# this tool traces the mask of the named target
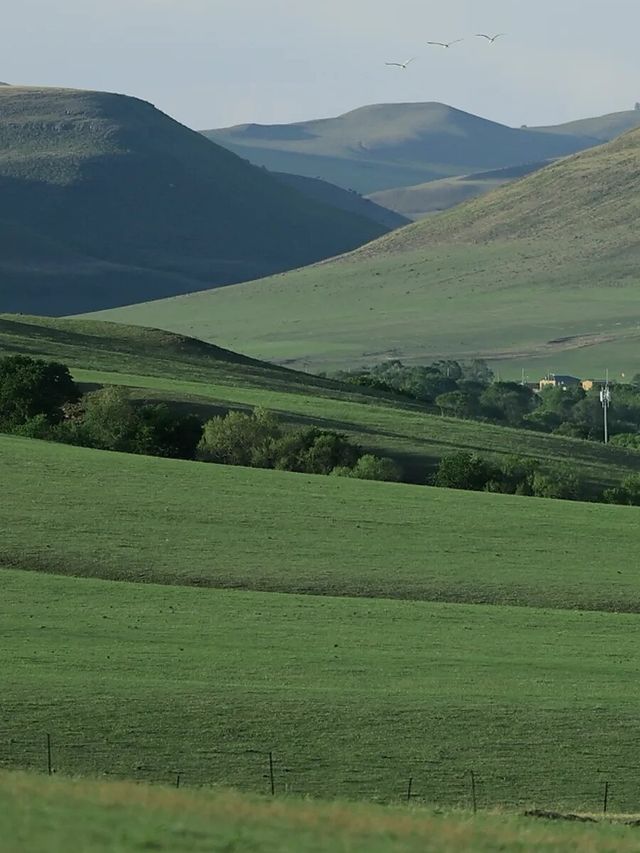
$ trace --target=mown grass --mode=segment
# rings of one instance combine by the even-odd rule
[[[207,417],[234,407],[267,406],[292,424],[312,424],[346,433],[368,450],[395,457],[402,465],[409,481],[424,483],[443,455],[461,449],[497,457],[519,454],[547,462],[567,462],[578,465],[581,474],[596,491],[640,469],[640,454],[593,443],[442,417],[429,408],[372,391],[359,390],[336,382],[258,362],[197,340],[154,330],[93,321],[22,317],[0,315],[0,355],[22,353],[58,359],[69,365],[78,380],[91,384],[120,384],[132,387],[139,398],[168,400]]]
[[[108,578],[316,594],[499,603],[628,611],[640,611],[640,579],[637,572],[637,509],[471,493],[185,462],[91,450],[1,435],[0,458],[5,498],[0,507],[0,563],[6,566]]]
[[[59,775],[84,774],[173,783],[180,772],[182,785],[225,784],[251,791],[269,793],[269,752],[273,752],[275,792],[398,802],[406,801],[408,778],[413,777],[412,802],[470,806],[469,769],[476,771],[478,807],[509,806],[601,811],[604,781],[610,781],[610,810],[629,812],[637,809],[637,753],[640,742],[640,723],[637,716],[636,615],[287,595],[108,582],[2,570],[3,640],[0,655],[3,677],[3,733],[0,760],[3,767],[47,770],[46,732],[51,735],[53,768]]]
[[[66,853],[71,848],[90,853],[132,853],[141,849],[154,850],[170,849],[179,853],[207,850],[213,853],[254,850],[264,853],[430,853],[493,853],[497,850],[551,853],[558,850],[603,853],[623,853],[637,849],[636,829],[609,825],[592,826],[544,824],[504,813],[473,816],[464,812],[443,812],[297,800],[271,800],[225,790],[211,792],[178,791],[126,783],[45,779],[33,774],[0,773],[0,808],[5,840],[16,853],[45,849],[54,853]]]

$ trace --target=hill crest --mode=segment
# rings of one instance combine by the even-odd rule
[[[114,93],[35,87],[0,87],[0,310],[47,314],[66,314],[148,300],[263,276],[344,252],[383,234],[388,228],[359,215],[327,206],[308,197],[170,118],[147,102]]]

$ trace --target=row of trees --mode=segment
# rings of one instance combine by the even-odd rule
[[[461,362],[442,360],[425,367],[410,367],[397,360],[358,371],[335,374],[339,379],[363,387],[369,387],[436,406],[443,415],[485,421],[515,427],[591,440],[602,440],[602,409],[597,388],[587,393],[582,387],[548,387],[539,392],[519,383],[495,381],[492,373],[484,361]],[[640,376],[636,376],[629,384],[616,384],[609,412],[610,430],[614,444],[640,450]]]
[[[529,458],[513,456],[499,463],[494,462],[475,454],[460,452],[443,457],[432,483],[437,486],[455,489],[492,492],[568,500],[589,500],[613,504],[640,506],[640,474],[628,475],[619,486],[606,489],[599,493],[594,493],[571,465],[559,463],[545,465]]]
[[[163,403],[135,405],[126,388],[111,386],[83,395],[72,379],[67,366],[24,356],[13,356],[0,360],[0,430],[30,437],[113,451],[303,472],[395,481],[402,479],[402,471],[392,460],[368,454],[340,433],[315,428],[285,429],[276,416],[259,408],[253,413],[231,412],[222,417],[215,417],[204,423],[194,414],[180,414]]]

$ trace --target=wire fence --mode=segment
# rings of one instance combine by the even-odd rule
[[[79,775],[123,779],[182,787],[228,786],[247,791],[276,795],[293,795],[424,805],[460,806],[474,811],[502,807],[561,809],[567,811],[598,813],[640,813],[640,766],[593,768],[590,773],[573,773],[565,768],[556,772],[528,766],[524,760],[510,771],[489,766],[466,767],[418,758],[410,762],[393,755],[352,756],[338,763],[332,755],[302,756],[293,751],[254,747],[243,749],[199,749],[197,753],[167,760],[159,742],[157,750],[137,751],[135,741],[110,742],[59,736],[54,732],[42,732],[23,738],[11,737],[0,752],[0,766],[9,769],[27,769],[68,776]]]

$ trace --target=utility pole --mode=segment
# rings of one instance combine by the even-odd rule
[[[605,385],[600,391],[600,400],[603,408],[604,430],[604,441],[605,445],[609,443],[608,414],[609,407],[611,403],[611,393],[609,385],[609,373],[607,369]]]

